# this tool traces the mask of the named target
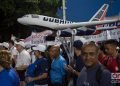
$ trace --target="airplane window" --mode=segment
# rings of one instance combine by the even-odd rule
[[[71,22],[71,21],[67,21],[68,24],[73,22]]]
[[[28,15],[24,15],[23,17],[30,17]]]
[[[39,18],[39,16],[37,15],[32,15],[32,18]]]

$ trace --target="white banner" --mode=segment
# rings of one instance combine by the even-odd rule
[[[25,44],[37,45],[40,44],[45,44],[45,37],[52,34],[52,31],[51,30],[47,30],[42,32],[36,33],[37,32],[32,32],[31,36],[30,36],[25,39],[24,40]]]
[[[110,30],[104,31],[101,33],[97,35],[82,36],[75,36],[75,40],[80,40],[84,43],[88,41],[96,41],[94,42],[102,41],[110,39],[114,39],[119,40],[120,36],[120,29],[113,29],[115,30]],[[56,37],[55,40],[55,41],[50,42],[46,42],[45,40],[45,36],[52,34],[52,31],[48,30],[46,31],[45,31],[37,33],[33,32],[31,35],[31,36],[28,37],[24,40],[25,44],[29,44],[33,45],[44,44],[49,45],[61,43],[59,40],[60,39]],[[71,39],[69,37],[64,39],[66,39],[68,41]]]
[[[79,40],[84,41],[82,42],[92,41],[96,41],[94,42],[101,41],[102,41],[110,39],[114,39],[119,40],[120,36],[120,29],[113,29],[115,30],[110,30],[104,31],[101,33],[97,35],[83,36],[75,36],[75,40]],[[80,39],[85,39],[83,40]]]

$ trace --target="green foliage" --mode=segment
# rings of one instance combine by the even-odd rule
[[[0,2],[0,14],[1,12],[4,16],[8,17],[6,16],[11,16],[14,12],[15,10],[14,5],[15,5],[13,0],[3,0],[1,1]]]
[[[0,35],[4,29],[5,30],[12,28],[12,29],[16,29],[16,27],[21,28],[19,27],[24,28],[26,28],[25,27],[17,23],[17,21],[16,21],[18,17],[20,17],[26,14],[39,14],[51,16],[56,16],[57,9],[60,7],[61,7],[61,0],[0,0],[0,21],[1,19],[0,24],[0,33],[1,31]],[[16,34],[18,30],[19,31],[18,29],[16,32]],[[24,29],[23,28],[23,30],[24,33]],[[12,35],[12,30],[11,33]]]

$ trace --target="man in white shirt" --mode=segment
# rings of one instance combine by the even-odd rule
[[[16,48],[18,52],[17,59],[16,58],[16,63],[15,67],[19,75],[20,79],[21,83],[20,81],[20,86],[24,86],[25,82],[24,83],[25,79],[25,74],[26,68],[30,65],[31,61],[31,58],[29,53],[24,49],[25,45],[25,43],[21,41],[16,43]]]

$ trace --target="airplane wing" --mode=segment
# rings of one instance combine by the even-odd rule
[[[116,26],[112,26],[110,27],[100,27],[96,29],[99,30],[111,30],[116,29],[120,29],[120,27]]]
[[[84,22],[81,22],[68,24],[59,24],[55,27],[53,27],[53,29],[64,30],[62,29],[69,28],[73,29],[81,27],[86,27],[93,26],[105,24],[117,22],[120,22],[120,19],[114,19],[110,20],[106,20],[98,21]],[[51,26],[51,28],[52,28],[52,27]]]
[[[120,22],[113,22],[115,23],[111,23],[102,25],[102,27],[95,28],[98,30],[103,30],[116,29],[120,29]]]

